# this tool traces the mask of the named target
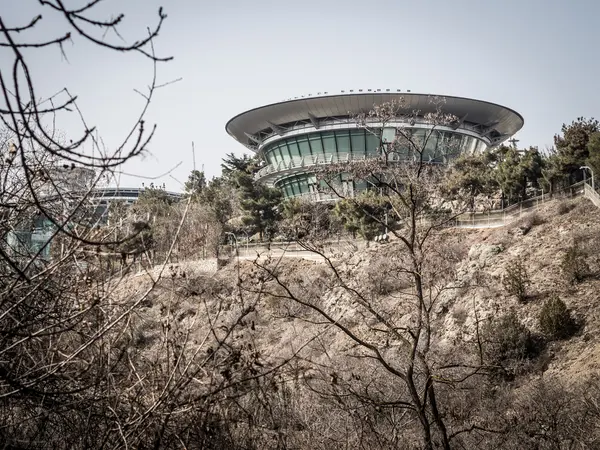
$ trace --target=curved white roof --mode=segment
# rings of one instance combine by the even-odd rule
[[[430,101],[431,95],[414,93],[390,92],[367,92],[365,93],[346,93],[322,96],[311,96],[267,105],[244,112],[231,119],[226,125],[226,131],[239,142],[246,145],[250,142],[248,135],[256,135],[263,130],[272,129],[274,125],[281,125],[309,119],[311,115],[317,119],[354,115],[371,110],[373,106],[394,100],[403,99],[408,111],[419,110],[421,115],[435,111],[435,105]],[[501,135],[511,136],[521,129],[524,123],[523,117],[512,109],[493,103],[461,97],[441,96],[446,99],[442,111],[452,114],[469,122],[487,127],[492,127]]]

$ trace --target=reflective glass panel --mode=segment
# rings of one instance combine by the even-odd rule
[[[265,149],[264,156],[268,164],[273,164],[274,160],[274,158],[272,152],[272,148]]]
[[[467,136],[468,144],[468,145],[466,149],[466,153],[469,155],[475,154],[474,153],[476,149],[478,140],[476,138],[469,136],[468,138]]]
[[[300,151],[298,145],[298,143],[294,140],[296,139],[289,139],[287,142],[289,152],[292,158],[296,160],[300,158]]]
[[[350,135],[349,131],[337,131],[336,134],[338,153],[341,154],[347,154],[351,152],[350,141]],[[345,158],[346,155],[341,155]]]
[[[352,151],[353,155],[358,156],[363,156],[365,153],[365,130],[351,130],[351,143]]]
[[[281,143],[279,147],[281,158],[281,159],[285,165],[289,164],[291,158],[290,155],[288,147],[285,141]]]
[[[272,165],[273,164],[277,164],[280,160],[280,156],[278,144],[270,150],[270,156]]]
[[[279,155],[278,146],[273,148],[269,151],[268,158],[269,162],[272,164],[277,164]]]
[[[329,156],[333,154],[336,154],[336,142],[334,132],[330,131],[326,132],[323,132],[321,136],[322,138],[323,143],[324,151],[327,156]]]
[[[387,143],[393,142],[395,138],[396,133],[396,129],[394,128],[384,128],[382,134],[382,142]]]
[[[299,154],[299,156],[305,157],[309,157],[311,154],[309,143],[307,137],[300,137],[302,138],[298,138]]]
[[[319,135],[315,134],[316,135],[312,135],[309,137],[311,148],[312,148],[312,152],[314,156],[323,154],[323,149],[321,139]]]
[[[422,160],[426,162],[432,161],[436,161],[438,159],[439,155],[436,154],[438,139],[439,135],[437,131],[431,131],[427,130],[425,137],[425,147],[423,152],[423,156]]]
[[[366,135],[366,146],[367,154],[370,155],[377,155],[378,153],[379,142],[379,138],[376,136],[372,134],[367,132]]]
[[[304,179],[298,180],[299,188],[301,194],[305,194],[309,192],[308,185],[306,178],[302,178]]]
[[[363,191],[367,189],[367,184],[366,180],[360,179],[356,179],[355,181],[354,179],[354,184],[355,192],[358,192],[356,193]]]

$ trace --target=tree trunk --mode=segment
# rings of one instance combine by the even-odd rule
[[[416,413],[420,423],[423,442],[423,448],[426,450],[433,450],[433,443],[431,437],[431,430],[425,409],[426,405],[422,403],[415,385],[413,376],[414,376],[413,366],[409,366],[407,370],[406,383],[409,390]]]
[[[437,406],[437,402],[434,389],[433,382],[430,381],[428,389],[429,401],[433,417],[442,440],[443,450],[449,450],[451,449],[446,427],[440,414]]]

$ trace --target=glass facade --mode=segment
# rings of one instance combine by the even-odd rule
[[[268,164],[276,166],[281,163],[288,166],[291,162],[299,164],[302,159],[314,162],[325,161],[342,161],[350,159],[360,159],[377,156],[380,145],[379,137],[363,129],[351,129],[324,131],[298,136],[286,138],[266,146],[263,150],[264,157]],[[399,137],[394,146],[393,151],[400,159],[409,159],[414,158],[415,152],[411,150],[416,147],[424,149],[423,160],[431,162],[445,163],[451,158],[463,153],[471,154],[483,151],[486,147],[486,143],[475,137],[449,131],[443,131],[417,128],[407,130],[411,140]],[[389,150],[393,149],[391,144],[395,129],[383,129],[383,141]]]
[[[288,198],[305,195],[317,192],[317,182],[315,174],[303,173],[297,175],[288,177],[276,183],[275,186],[281,190],[286,198]]]
[[[272,169],[268,173],[276,173],[285,168],[322,163],[364,159],[378,156],[381,146],[386,147],[389,159],[397,161],[415,160],[420,156],[416,149],[423,149],[422,160],[433,163],[445,163],[461,154],[474,154],[482,151],[488,146],[483,140],[462,133],[445,130],[435,130],[424,128],[404,128],[402,133],[397,134],[395,128],[386,128],[381,131],[381,144],[379,136],[360,128],[353,129],[325,130],[302,135],[284,138],[265,146],[262,151],[265,159]],[[281,189],[286,198],[301,196],[319,198],[319,189],[315,175],[307,171],[282,178],[275,182],[275,187]],[[367,181],[352,180],[347,174],[340,174],[336,182],[345,195],[351,195],[367,189]]]
[[[275,187],[281,190],[286,198],[290,198],[300,196],[317,196],[320,191],[329,191],[329,185],[324,181],[317,181],[316,176],[310,173],[300,173],[285,178],[275,183]],[[336,191],[346,196],[366,190],[368,186],[367,180],[353,180],[349,173],[343,173],[338,175],[335,179],[329,180],[330,184],[335,187]]]
[[[16,230],[11,230],[6,236],[6,241],[1,243],[0,245],[5,245],[9,253],[14,257],[27,259],[39,253],[41,259],[49,259],[50,255],[50,245],[48,245],[54,233],[54,228],[51,222],[41,216],[37,216],[35,219]]]

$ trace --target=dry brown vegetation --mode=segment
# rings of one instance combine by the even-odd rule
[[[165,437],[183,439],[188,448],[421,448],[420,431],[403,385],[344,331],[325,320],[313,306],[332,314],[358,338],[381,348],[385,358],[400,361],[403,354],[358,301],[361,297],[384,315],[383,319],[408,326],[415,319],[411,306],[402,300],[402,292],[410,287],[399,268],[403,264],[401,247],[394,240],[328,263],[289,258],[273,260],[235,261],[212,275],[189,266],[173,266],[144,302],[126,333],[138,379],[131,385],[135,395],[118,403],[130,402],[132,398],[148,409],[157,390],[171,393],[156,411],[173,417],[164,428]],[[549,203],[538,212],[545,220],[524,235],[512,229],[445,231],[431,244],[446,249],[453,276],[433,310],[430,360],[440,414],[445,423],[452,448],[488,448],[493,449],[598,447],[600,411],[596,403],[600,392],[596,326],[600,317],[596,296],[599,279],[589,276],[575,287],[561,277],[561,254],[568,250],[568,236],[598,229],[598,220],[583,198],[571,201],[572,211],[556,215],[557,204]],[[546,342],[539,324],[540,310],[556,292],[582,326],[572,338]],[[517,254],[531,272],[531,296],[526,305],[506,296],[500,279]],[[153,282],[142,274],[121,285],[118,296],[125,298],[144,290]],[[176,356],[186,362],[186,371],[173,371]],[[207,362],[206,354],[216,349],[219,356]],[[590,268],[597,270],[593,256],[588,257]],[[173,373],[172,381],[165,384],[165,373]],[[518,324],[512,334],[510,323]]]
[[[435,306],[432,315],[432,361],[440,411],[446,424],[452,448],[524,448],[561,448],[566,445],[595,448],[599,439],[597,408],[592,405],[599,392],[596,377],[600,355],[595,351],[598,280],[590,276],[575,289],[561,277],[561,254],[569,249],[567,236],[579,235],[582,231],[598,229],[598,220],[585,199],[571,200],[569,213],[556,214],[563,204],[549,203],[537,212],[542,219],[525,236],[514,228],[440,233],[432,245],[449,250],[455,276]],[[256,328],[266,327],[260,335],[270,358],[280,359],[289,356],[289,349],[298,349],[308,337],[319,336],[300,352],[293,385],[294,404],[301,409],[322,407],[325,422],[314,420],[287,432],[289,448],[302,448],[303,436],[310,436],[313,449],[342,445],[352,448],[420,448],[418,430],[404,391],[395,376],[380,366],[349,335],[322,318],[314,306],[332,314],[358,338],[385,350],[386,357],[403,358],[377,321],[364,312],[353,290],[390,320],[409,325],[414,318],[411,306],[402,300],[402,291],[410,285],[398,269],[403,265],[401,247],[393,241],[327,264],[286,259],[255,264],[241,262],[242,288],[255,292],[257,280],[266,273],[258,269],[268,267],[271,277],[261,289],[266,291],[265,302],[257,308]],[[546,341],[538,321],[544,303],[557,292],[582,327],[576,336],[562,341]],[[517,255],[531,273],[531,294],[526,305],[506,295],[500,280]],[[476,367],[465,380],[459,378],[465,367]],[[585,258],[597,271],[592,254]]]
[[[50,358],[36,363],[47,370],[61,353],[69,355],[39,381],[27,366],[21,366],[20,379],[35,381],[35,390],[20,389],[3,401],[3,439],[13,447],[64,448],[235,448],[243,449],[422,448],[422,430],[404,380],[371,355],[370,346],[380,351],[381,359],[402,368],[406,357],[405,348],[386,323],[410,331],[417,324],[406,252],[396,239],[320,262],[286,258],[230,261],[221,271],[204,261],[171,264],[101,282],[62,278],[63,285],[46,285],[46,293],[57,292],[65,315],[54,320],[69,319],[74,333],[64,333],[54,348],[52,335],[27,342],[27,351]],[[436,388],[436,407],[446,429],[450,448],[551,449],[574,445],[584,448],[597,448],[600,392],[597,322],[598,262],[593,251],[599,220],[584,198],[569,201],[569,213],[557,214],[558,203],[546,203],[537,213],[542,219],[524,235],[517,227],[486,230],[441,230],[431,235],[423,278],[430,287],[428,379],[417,362],[419,387],[430,381]],[[580,327],[575,336],[547,341],[539,318],[545,304],[554,295],[559,295]],[[527,304],[507,295],[501,280],[517,256],[528,270],[531,282]],[[590,275],[574,285],[562,276],[562,257],[572,244],[571,236],[580,244]],[[111,323],[115,325],[93,341],[87,334]],[[48,401],[50,387],[60,386],[60,395]],[[77,322],[74,311],[85,310],[85,321]],[[444,448],[434,432],[431,448]],[[336,320],[325,320],[322,311]],[[89,346],[77,354],[82,343]]]
[[[288,220],[288,235],[306,239],[300,246],[321,256],[321,263],[267,255],[250,262],[233,258],[218,272],[216,262],[184,260],[218,255],[227,222],[217,206],[207,210],[190,199],[168,209],[157,191],[127,211],[125,222],[102,224],[89,212],[96,207],[89,195],[102,179],[110,179],[122,164],[143,153],[152,135],[143,119],[158,84],[156,74],[157,63],[170,59],[155,56],[153,43],[166,16],[160,9],[155,26],[132,44],[97,39],[96,31],[116,31],[123,17],[96,19],[96,0],[74,10],[52,0],[38,2],[64,22],[66,29],[40,43],[32,32],[42,16],[24,24],[0,25],[2,44],[15,68],[2,90],[0,230],[5,241],[0,247],[0,447],[10,449],[179,448],[194,449],[437,449],[472,448],[519,449],[598,448],[600,435],[598,332],[598,217],[584,200],[548,204],[513,227],[481,231],[448,229],[465,199],[446,200],[439,190],[445,175],[441,165],[429,164],[425,149],[437,126],[456,126],[460,119],[443,113],[444,98],[433,98],[437,112],[426,115],[432,129],[421,135],[399,126],[394,139],[380,148],[379,158],[328,167],[319,176],[326,184],[343,172],[367,181],[380,194],[378,209],[348,197],[352,212],[369,216],[369,233],[390,225],[391,242],[327,258],[313,228],[322,220],[320,208],[301,209],[301,220]],[[62,47],[72,34],[87,42],[117,52],[134,54],[152,62],[154,72],[139,115],[122,145],[109,155],[92,132],[68,89],[39,102],[22,50]],[[410,123],[418,112],[406,110],[400,102],[381,105],[357,119],[357,124],[377,136],[383,123]],[[52,223],[52,254],[42,259],[42,250],[8,243],[8,239],[42,217]],[[67,141],[45,126],[68,111],[76,111],[82,124],[81,137]],[[525,304],[508,295],[501,281],[515,260],[527,270],[528,291],[515,292]],[[440,148],[445,158],[456,153],[456,143],[451,138]],[[578,326],[563,334],[567,316]],[[340,198],[344,193],[333,181],[328,188]],[[254,190],[251,174],[246,172],[247,193]],[[68,173],[89,174],[84,184]],[[556,294],[564,303],[547,303]]]

